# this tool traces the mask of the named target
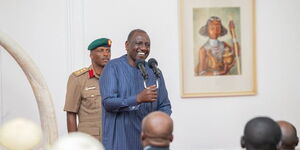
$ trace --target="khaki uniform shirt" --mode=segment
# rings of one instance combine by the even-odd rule
[[[87,68],[84,68],[72,73],[69,77],[67,88],[66,98],[65,102],[64,111],[70,112],[77,113],[79,120],[78,131],[86,133],[93,136],[101,141],[102,139],[101,122],[102,118],[101,111],[101,98],[99,88],[99,76],[96,76],[92,67]]]

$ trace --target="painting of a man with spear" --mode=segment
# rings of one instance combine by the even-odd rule
[[[219,40],[218,38],[223,36],[227,34],[227,29],[223,26],[220,18],[216,16],[211,16],[207,21],[206,25],[202,26],[199,31],[200,35],[209,37],[208,38],[207,42],[202,45],[199,50],[198,57],[199,62],[196,67],[195,72],[196,76],[209,76],[228,75],[231,69],[236,65],[237,70],[234,75],[241,75],[241,65],[239,55],[240,51],[239,44],[236,37],[235,26],[232,18],[229,22],[229,30],[232,40],[232,44],[230,45],[224,41]]]

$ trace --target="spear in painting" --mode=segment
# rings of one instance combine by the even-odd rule
[[[233,43],[233,47],[236,59],[237,67],[237,71],[239,75],[241,74],[240,63],[239,52],[238,54],[239,48],[236,36],[235,27],[234,23],[232,18],[230,16],[229,23],[229,28]]]

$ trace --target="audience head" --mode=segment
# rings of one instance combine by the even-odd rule
[[[10,150],[31,150],[36,149],[41,146],[42,138],[42,132],[41,127],[32,121],[24,118],[18,118],[5,122],[0,128],[0,145],[4,147],[5,149]]]
[[[53,146],[51,150],[104,150],[104,148],[102,144],[95,138],[87,134],[79,132],[73,132],[59,139]]]
[[[276,147],[279,142],[281,137],[281,133],[279,125],[273,120],[271,118],[265,117],[256,117],[247,122],[247,123],[244,130],[244,134],[242,137],[241,141],[241,145],[242,147],[247,149],[248,150],[276,150]]]
[[[298,144],[297,130],[296,129],[292,124],[286,121],[277,121],[280,127],[282,135],[281,140],[278,146],[278,149],[281,150],[294,150],[295,148]]]
[[[148,146],[165,147],[169,147],[170,142],[172,142],[173,138],[173,133],[172,135],[173,129],[173,122],[169,115],[166,114],[166,113],[158,111],[156,111],[149,114],[143,119],[142,124],[142,128],[141,137],[142,143],[144,147]]]

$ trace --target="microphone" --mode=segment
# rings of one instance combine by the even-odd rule
[[[141,72],[144,80],[147,80],[148,79],[148,75],[145,69],[145,61],[141,59],[137,59],[135,62],[137,67]]]
[[[150,67],[153,71],[156,77],[156,78],[160,78],[161,72],[159,68],[157,67],[158,65],[157,61],[153,58],[150,58],[148,62],[149,69]]]

